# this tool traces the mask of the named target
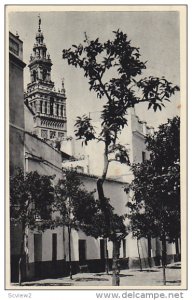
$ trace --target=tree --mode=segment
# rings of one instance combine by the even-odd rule
[[[109,156],[113,153],[116,160],[122,163],[129,163],[129,159],[126,147],[118,143],[118,137],[122,130],[127,124],[126,114],[128,109],[140,103],[148,102],[148,109],[153,108],[155,112],[158,109],[162,109],[165,101],[169,101],[169,99],[179,88],[164,78],[153,77],[145,78],[139,80],[138,77],[146,67],[146,63],[140,60],[139,48],[132,46],[130,41],[122,31],[118,30],[113,32],[115,36],[114,39],[101,43],[98,38],[90,41],[85,32],[85,39],[82,45],[72,45],[72,49],[63,49],[63,58],[67,60],[68,64],[73,66],[78,67],[84,71],[84,76],[88,79],[89,89],[94,91],[99,99],[104,98],[104,104],[100,115],[101,123],[101,131],[97,134],[94,127],[91,123],[91,118],[85,115],[77,118],[76,124],[76,138],[81,139],[86,144],[93,139],[104,144],[104,166],[102,175],[98,178],[97,183],[98,196],[102,204],[106,223],[108,228],[111,228],[110,219],[105,208],[106,199],[104,195],[103,186],[106,177],[109,164],[111,160]],[[117,285],[118,277],[116,273],[117,267],[114,258],[113,270],[114,284]],[[110,232],[113,238],[114,256],[116,256],[117,243],[114,232]]]
[[[20,225],[21,231],[22,236],[20,249],[19,268],[19,284],[20,286],[24,276],[22,271],[26,254],[25,251],[26,247],[25,242],[27,239],[27,235],[26,228],[32,229],[43,230],[50,227],[52,223],[51,219],[52,205],[54,200],[53,185],[52,181],[55,176],[39,175],[37,171],[24,174],[22,170],[18,169],[14,176],[10,176],[10,218],[12,226],[16,225]]]
[[[114,263],[117,268],[116,272],[119,273],[119,266],[118,261],[119,255],[119,251],[121,239],[123,239],[128,233],[127,229],[124,223],[125,217],[124,215],[118,215],[114,212],[114,208],[113,207],[110,203],[110,199],[106,198],[105,201],[105,207],[103,207],[103,203],[99,200],[96,200],[95,206],[97,207],[97,211],[94,215],[94,219],[92,216],[91,218],[91,222],[84,227],[82,227],[82,229],[86,234],[91,236],[95,238],[101,237],[105,239],[106,243],[105,260],[105,268],[107,275],[109,271],[108,253],[107,246],[107,238],[113,242],[115,239],[116,243],[114,249],[114,254],[113,259],[114,257],[114,262],[113,266],[114,268]],[[109,229],[108,225],[110,221],[110,227]],[[113,280],[116,280],[116,277],[114,277]]]
[[[68,233],[68,238],[69,260],[69,267],[70,279],[72,279],[71,249],[71,233],[72,229],[81,229],[84,231],[88,231],[87,227],[91,228],[90,227],[93,221],[92,216],[97,214],[98,209],[93,195],[95,191],[89,192],[84,188],[83,184],[80,179],[76,170],[71,169],[69,170],[63,170],[63,178],[59,180],[55,188],[55,197],[54,206],[55,210],[59,213],[55,221],[55,226],[60,226],[67,227]]]
[[[78,231],[80,229],[87,235],[96,238],[101,237],[105,238],[108,237],[108,228],[106,224],[103,212],[100,201],[94,198],[95,190],[89,192],[85,189],[83,184],[79,177],[78,172],[74,169],[64,169],[63,172],[63,179],[60,179],[55,187],[55,204],[54,202],[55,211],[59,212],[59,216],[57,216],[55,223],[56,226],[60,226],[67,227],[68,233],[69,264],[69,270],[71,280],[72,278],[71,251],[71,230],[74,229]],[[114,208],[110,204],[108,199],[106,199],[106,202],[108,214],[111,214],[111,226],[117,230],[121,231],[123,235],[127,231],[123,223],[123,216],[119,216],[113,212]]]
[[[165,270],[166,262],[166,240],[170,242],[177,242],[180,235],[180,121],[179,117],[174,117],[173,119],[169,119],[167,123],[159,126],[159,130],[155,132],[153,136],[147,136],[146,139],[147,148],[150,152],[150,159],[140,164],[133,164],[132,169],[134,177],[133,181],[128,186],[125,191],[129,192],[132,191],[134,201],[130,201],[128,204],[130,211],[131,226],[134,236],[138,238],[144,237],[148,238],[149,237],[159,238],[162,242],[162,261],[164,276],[164,284],[166,284]]]

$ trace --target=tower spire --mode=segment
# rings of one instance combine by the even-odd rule
[[[62,87],[61,91],[64,92],[64,78],[62,78]]]
[[[27,90],[25,95],[25,99],[26,103],[28,102],[30,106],[33,110],[35,115],[34,130],[39,137],[45,139],[52,140],[56,138],[61,140],[66,134],[66,122],[67,124],[66,115],[66,98],[64,90],[64,81],[62,84],[63,93],[59,90],[58,92],[55,91],[54,82],[51,81],[51,72],[52,62],[48,53],[47,55],[47,48],[44,42],[44,36],[41,27],[41,18],[39,13],[38,16],[38,23],[37,32],[35,38],[35,42],[33,48],[33,53],[30,57],[30,62],[28,66],[30,71],[30,81],[27,86]]]
[[[38,24],[39,24],[38,32],[41,32],[41,20],[40,13],[38,16],[39,20]]]

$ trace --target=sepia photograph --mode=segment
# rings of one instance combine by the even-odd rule
[[[178,290],[187,288],[187,254],[186,135],[187,94],[186,89],[186,37],[187,9],[185,5],[89,6],[7,5],[5,10],[6,16],[6,193],[6,289],[56,289],[60,290],[87,289],[165,289]]]

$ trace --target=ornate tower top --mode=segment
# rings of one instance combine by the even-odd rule
[[[33,53],[30,57],[30,61],[28,66],[30,71],[30,81],[27,85],[27,91],[25,95],[25,102],[30,108],[34,113],[34,132],[41,138],[48,140],[57,139],[61,139],[65,137],[67,128],[66,127],[67,120],[66,117],[66,98],[65,94],[64,81],[62,81],[62,87],[61,91],[56,92],[55,88],[54,83],[51,79],[51,70],[52,64],[50,56],[47,52],[47,48],[44,42],[44,36],[41,27],[41,18],[38,14],[38,29],[35,38],[35,42],[33,48]]]
[[[31,79],[29,85],[28,83],[28,87],[33,86],[36,82],[40,83],[48,88],[54,89],[53,88],[55,83],[51,81],[51,70],[52,64],[49,53],[48,55],[47,52],[47,48],[45,43],[44,42],[44,37],[43,33],[41,29],[41,19],[39,14],[38,17],[38,30],[36,34],[34,46],[33,44],[33,54],[30,55],[30,61],[28,66],[30,70]]]

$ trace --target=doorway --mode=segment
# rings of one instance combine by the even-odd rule
[[[37,278],[41,278],[42,273],[41,269],[42,257],[42,234],[34,234],[34,267],[35,277]]]

